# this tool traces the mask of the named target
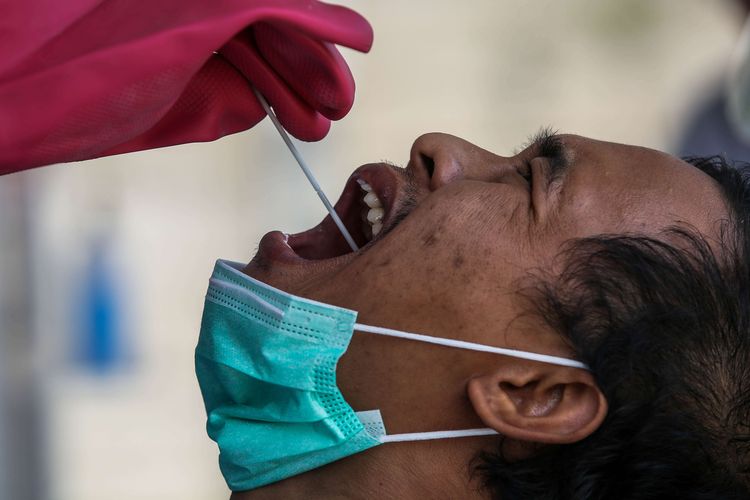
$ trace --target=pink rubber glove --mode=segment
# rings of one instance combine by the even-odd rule
[[[364,18],[349,9],[312,0],[149,0],[141,3],[130,0],[0,0],[0,154],[0,174],[56,163],[86,159],[189,142],[209,141],[252,127],[265,116],[250,87],[251,83],[269,100],[287,130],[301,140],[321,140],[329,130],[331,120],[340,119],[352,108],[355,81],[334,43],[367,52],[372,44],[372,29]]]

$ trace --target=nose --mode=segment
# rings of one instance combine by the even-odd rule
[[[413,175],[428,183],[431,191],[435,191],[451,183],[463,180],[476,180],[490,182],[500,182],[516,171],[514,159],[496,155],[460,138],[445,133],[429,133],[421,136],[414,142],[411,149],[409,166],[412,170]]]

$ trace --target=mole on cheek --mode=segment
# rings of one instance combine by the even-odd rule
[[[439,235],[442,230],[442,226],[438,225],[435,227],[433,227],[431,232],[422,238],[422,242],[423,246],[428,247],[435,245],[439,239]]]
[[[461,250],[457,250],[453,257],[452,264],[453,262],[453,268],[456,269],[460,269],[463,265],[465,261],[463,254]]]

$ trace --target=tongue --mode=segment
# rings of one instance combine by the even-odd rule
[[[298,256],[310,260],[319,260],[337,257],[352,252],[351,248],[343,236],[330,215],[327,215],[320,224],[310,230],[292,235],[288,238],[288,243]],[[334,208],[359,248],[367,244],[367,239],[363,231],[362,213],[364,206],[360,187],[354,178],[350,178]]]
[[[290,246],[300,257],[310,260],[321,260],[340,256],[352,251],[350,247],[329,215],[318,225],[306,232],[290,235],[288,242]],[[352,234],[352,236],[360,247],[364,244],[364,238],[360,231],[351,231],[357,224],[351,224],[344,218],[344,223]]]

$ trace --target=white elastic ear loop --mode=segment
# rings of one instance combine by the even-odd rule
[[[253,87],[252,89],[267,114],[301,168],[303,172],[330,214],[334,222],[353,251],[358,250],[358,247],[328,199],[309,168],[299,153],[286,132],[283,128],[275,114],[270,107],[268,103],[258,90]]]
[[[490,428],[476,428],[474,429],[468,429],[445,431],[422,432],[387,435],[379,437],[379,441],[383,443],[400,442],[417,441],[452,438],[458,438],[478,436],[496,435],[500,433]]]
[[[452,438],[457,438],[477,436],[496,435],[499,433],[491,428],[479,428],[452,430],[406,433],[388,435],[385,426],[380,410],[376,409],[356,412],[357,417],[364,426],[367,433],[381,443],[417,441]]]
[[[366,333],[371,333],[457,348],[492,353],[552,364],[589,370],[588,366],[581,362],[566,358],[492,346],[457,340],[430,336],[363,324],[355,323],[354,330]],[[407,433],[389,435],[385,433],[376,438],[382,443],[417,441],[440,439],[495,435],[500,434],[492,428],[474,428],[469,429]],[[373,414],[377,413],[376,420],[383,421],[378,410],[366,412],[357,412],[369,420],[374,420]],[[383,433],[385,429],[383,424]]]
[[[485,352],[552,364],[589,370],[587,365],[579,361],[561,357],[535,353],[524,351],[491,346],[458,340],[438,337],[433,337],[415,333],[404,332],[397,330],[387,328],[355,323],[354,329],[358,331],[418,341],[451,347],[470,350]]]

